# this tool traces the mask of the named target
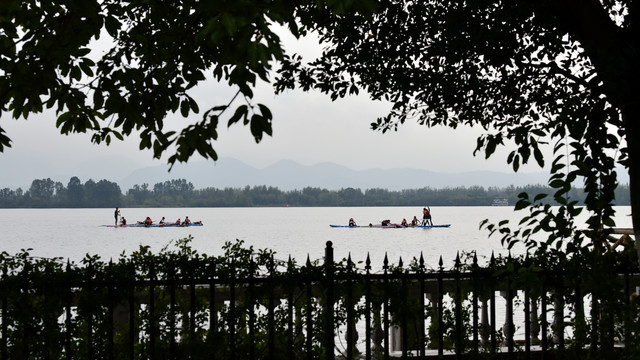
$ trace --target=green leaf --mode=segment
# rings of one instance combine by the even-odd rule
[[[512,169],[513,167],[514,172],[517,172],[519,170],[520,162],[520,157],[519,155],[515,155],[513,158]]]
[[[263,128],[263,119],[264,119],[261,115],[255,114],[251,117],[250,127],[251,131],[251,132],[257,144],[258,143],[260,142],[262,138]]]
[[[80,81],[82,77],[82,72],[80,67],[78,66],[74,66],[71,68],[70,77],[72,79],[78,81]]]
[[[531,204],[529,201],[525,200],[521,200],[517,201],[515,206],[514,209],[515,210],[521,210],[531,205]]]
[[[605,218],[603,222],[604,225],[610,227],[614,227],[616,226],[615,221],[611,218]]]
[[[200,113],[199,112],[199,107],[197,103],[193,98],[189,97],[188,98],[189,105],[192,111],[196,114]]]
[[[544,158],[542,154],[542,153],[537,146],[534,149],[534,157],[540,167],[544,167]]]
[[[110,36],[117,39],[118,37],[118,33],[121,27],[121,23],[120,22],[116,17],[112,16],[107,16],[105,20],[105,28]]]
[[[93,77],[94,75],[92,67],[92,61],[88,59],[83,59],[83,61],[81,61],[79,65],[81,69],[84,74],[90,77]]]
[[[71,113],[67,112],[65,112],[58,117],[56,123],[56,127],[59,128],[64,124],[65,125],[72,120],[72,116]],[[65,134],[68,132],[63,132],[61,133]]]
[[[5,135],[4,136],[4,132],[0,127],[0,152],[3,152],[5,148],[10,148],[11,146],[11,142],[10,138]]]
[[[96,90],[93,94],[93,102],[94,108],[99,109],[103,107],[104,103],[104,98],[103,94],[100,90]]]
[[[493,141],[490,139],[487,143],[485,150],[485,158],[487,159],[495,152],[497,144],[495,141]]]
[[[228,126],[229,127],[233,124],[239,121],[241,117],[246,117],[248,113],[248,109],[247,105],[242,105],[235,109],[236,110],[233,116],[229,119]]]
[[[534,198],[533,202],[537,202],[547,197],[549,195],[547,194],[537,194]]]
[[[272,114],[269,108],[262,104],[258,104],[259,107],[263,117],[268,120],[269,120],[273,119]]]
[[[550,182],[549,185],[550,187],[555,189],[559,188],[563,188],[565,185],[565,181],[563,180],[558,179]]]
[[[187,99],[183,99],[181,102],[180,107],[181,115],[186,118],[189,114],[190,106],[189,102]]]

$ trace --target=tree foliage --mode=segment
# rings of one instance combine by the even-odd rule
[[[607,234],[600,229],[612,225],[613,203],[617,181],[614,167],[618,162],[630,170],[631,203],[640,204],[638,164],[640,157],[638,124],[640,120],[638,50],[638,6],[632,0],[542,0],[520,1],[488,0],[323,0],[156,1],[74,0],[51,1],[5,1],[0,11],[0,112],[20,119],[53,107],[61,133],[92,132],[94,143],[108,143],[140,131],[140,149],[152,149],[157,158],[170,148],[176,148],[168,163],[187,161],[196,151],[206,158],[218,158],[212,146],[220,120],[247,125],[256,141],[272,133],[272,114],[266,106],[254,102],[252,89],[259,79],[267,82],[277,64],[279,75],[275,83],[277,92],[296,87],[321,90],[335,99],[365,90],[373,98],[393,102],[392,112],[374,122],[371,127],[385,132],[413,119],[427,126],[481,126],[487,132],[478,139],[476,151],[491,157],[498,146],[515,144],[507,159],[516,172],[523,163],[551,161],[550,186],[554,189],[553,200],[563,206],[555,213],[542,202],[545,196],[523,194],[517,207],[531,210],[525,220],[526,230],[516,230],[508,241],[521,239],[535,246],[530,236],[543,228],[563,227],[546,244],[551,246],[568,239],[585,251]],[[201,110],[189,91],[209,77],[236,90],[236,96],[221,104],[208,104],[200,120],[177,132],[164,130],[164,120],[174,112],[186,117]],[[295,37],[316,31],[326,46],[321,58],[305,65],[299,55],[287,55],[272,25],[287,27]],[[592,244],[582,248],[583,239],[571,221],[580,210],[567,194],[574,180],[583,178]],[[108,39],[108,49],[99,55],[90,50],[93,40]],[[542,148],[547,142],[554,150],[553,159],[544,159]],[[11,142],[0,127],[0,152]],[[640,212],[633,213],[634,229],[640,230]],[[237,97],[244,102],[233,105]]]
[[[258,80],[268,81],[273,65],[284,58],[284,49],[272,26],[277,24],[288,28],[294,36],[300,36],[301,30],[296,20],[297,7],[314,8],[344,12],[354,7],[371,6],[372,0],[343,1],[277,0],[199,1],[195,0],[165,1],[158,0],[122,2],[115,0],[86,0],[38,1],[6,0],[0,10],[0,114],[9,114],[17,120],[51,107],[57,112],[57,125],[62,134],[92,132],[94,143],[110,142],[140,130],[140,149],[153,149],[154,156],[159,158],[167,148],[175,147],[175,153],[169,157],[169,163],[186,162],[196,151],[205,158],[218,159],[211,143],[218,138],[217,127],[224,113],[229,125],[240,122],[248,126],[256,142],[260,142],[263,136],[272,134],[272,114],[266,106],[253,102],[253,88]],[[208,104],[200,121],[187,126],[178,133],[164,129],[164,121],[169,114],[178,113],[184,117],[200,112],[200,107],[189,92],[208,77],[237,91],[235,97],[223,104]],[[0,127],[0,152],[11,145],[11,140]],[[97,40],[108,48],[102,53],[94,48]],[[243,99],[243,103],[231,108],[236,97]]]
[[[389,114],[372,123],[372,128],[384,132],[393,130],[410,119],[427,126],[481,126],[486,133],[478,138],[476,151],[491,157],[498,146],[516,145],[506,158],[516,172],[522,164],[534,161],[541,166],[550,160],[552,196],[563,207],[555,214],[541,202],[545,195],[531,197],[523,193],[518,207],[532,210],[526,222],[537,230],[545,222],[545,228],[564,227],[575,230],[570,218],[580,212],[575,200],[566,196],[575,179],[583,179],[586,193],[586,208],[592,213],[588,224],[593,236],[605,226],[612,226],[612,204],[617,181],[614,169],[617,162],[628,168],[630,175],[631,203],[640,204],[638,167],[640,163],[639,135],[640,108],[637,97],[639,82],[637,34],[639,8],[631,1],[611,1],[537,0],[533,1],[381,0],[373,18],[359,14],[307,13],[305,25],[319,33],[326,46],[320,58],[306,65],[300,56],[288,57],[276,85],[279,92],[296,87],[321,90],[336,99],[365,89],[373,99],[390,101],[394,106]],[[518,230],[508,241],[522,239],[532,245],[531,230],[525,236]],[[570,230],[549,239],[548,246],[577,233]],[[547,143],[553,147],[553,159],[544,159],[542,148]],[[634,212],[634,229],[640,229],[640,213]],[[580,247],[584,238],[576,237],[571,240]]]

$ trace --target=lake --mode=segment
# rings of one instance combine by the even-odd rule
[[[323,258],[326,241],[332,241],[336,260],[351,256],[354,262],[364,261],[370,253],[373,270],[378,271],[386,254],[390,262],[396,265],[400,256],[405,264],[422,253],[429,268],[436,268],[441,255],[446,269],[451,267],[458,252],[476,251],[480,261],[486,260],[492,253],[507,254],[497,236],[489,238],[487,230],[479,230],[479,224],[484,218],[496,223],[504,219],[518,219],[526,213],[513,211],[511,206],[489,207],[431,207],[434,224],[451,224],[450,228],[419,228],[383,229],[375,228],[330,228],[330,224],[346,225],[351,216],[360,225],[375,224],[386,218],[397,224],[405,217],[409,222],[415,215],[421,220],[421,207],[343,207],[221,208],[123,208],[120,213],[131,223],[149,216],[156,222],[164,216],[169,222],[187,216],[193,221],[202,221],[205,226],[182,228],[109,228],[100,225],[114,224],[113,209],[0,209],[0,226],[3,230],[0,240],[1,250],[11,254],[30,247],[32,256],[47,257],[60,257],[76,262],[87,254],[98,255],[104,259],[118,258],[121,253],[129,254],[143,244],[156,251],[178,239],[193,236],[192,246],[200,252],[220,256],[224,242],[240,239],[256,249],[274,249],[277,259],[286,260],[289,255],[299,263],[303,263],[308,256],[313,260]],[[618,227],[631,227],[630,207],[620,206],[617,210],[616,222]],[[513,249],[513,253],[522,253],[525,249],[518,247]]]

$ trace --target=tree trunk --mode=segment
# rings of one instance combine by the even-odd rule
[[[632,213],[632,219],[639,263],[640,261],[640,247],[636,244],[640,238],[640,109],[636,96],[640,91],[640,71],[637,66],[640,54],[638,26],[621,27],[615,23],[602,5],[602,1],[563,0],[547,3],[543,6],[550,4],[559,21],[559,25],[574,36],[581,44],[591,60],[602,83],[602,91],[608,100],[621,114],[628,155],[626,166],[629,173],[629,182]],[[640,21],[640,5],[634,4],[629,7],[628,21],[635,25]],[[639,211],[632,211],[635,206]]]
[[[638,124],[640,117],[636,116],[624,116],[624,122],[626,129],[626,138],[628,153],[628,163],[630,196],[632,216],[632,223],[634,231],[634,238],[636,245],[636,250],[638,254],[638,260],[640,265],[640,246],[638,246],[638,240],[640,240],[640,153],[640,130]],[[634,211],[635,207],[639,211]],[[636,111],[635,114],[640,113]]]

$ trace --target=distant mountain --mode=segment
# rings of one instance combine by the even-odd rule
[[[117,182],[124,192],[136,185],[147,183],[151,187],[157,183],[175,179],[185,179],[198,189],[211,187],[215,188],[255,186],[263,185],[276,187],[284,191],[309,187],[325,188],[331,190],[351,187],[360,189],[381,188],[392,190],[412,189],[426,187],[439,188],[464,186],[501,187],[546,184],[549,175],[545,173],[507,173],[488,171],[479,171],[455,173],[443,173],[409,168],[353,170],[335,163],[320,163],[309,167],[289,160],[283,160],[263,169],[258,169],[232,158],[224,158],[216,162],[204,161],[176,165],[171,172],[167,172],[165,165],[139,169]]]

